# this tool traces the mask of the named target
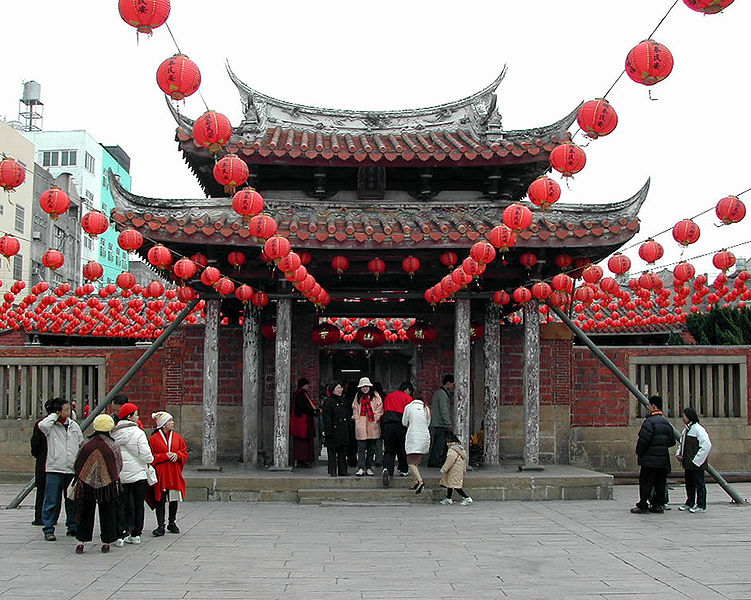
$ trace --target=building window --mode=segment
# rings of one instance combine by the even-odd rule
[[[86,248],[90,250],[93,250],[93,240],[87,235],[83,235],[85,249]]]
[[[54,234],[56,249],[64,253],[65,249],[65,232],[59,226],[54,226]]]
[[[15,280],[23,280],[23,258],[19,253],[13,257],[14,261],[13,262],[13,276]]]
[[[107,257],[110,262],[113,260],[113,247],[112,243],[109,243],[108,246],[108,250]]]
[[[94,207],[94,194],[86,189],[85,193],[84,210],[89,213]]]
[[[16,204],[15,217],[15,230],[23,234],[25,225],[25,211],[24,207],[20,206],[21,205]]]
[[[105,189],[109,189],[110,186],[108,174],[105,172],[103,175],[103,186]]]
[[[100,246],[99,251],[100,257],[104,257],[105,255],[106,249],[105,242],[104,240],[100,240]]]
[[[51,150],[51,151],[42,151],[42,166],[46,167],[69,166],[75,166],[77,163],[77,150]]]
[[[0,215],[3,215],[4,213],[4,208],[3,204],[0,203]]]
[[[94,157],[87,152],[85,152],[85,169],[91,173],[93,174],[95,169],[95,161]]]
[[[52,282],[54,286],[62,285],[63,281],[63,277],[58,273],[53,271],[52,276]]]

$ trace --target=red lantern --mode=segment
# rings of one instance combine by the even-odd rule
[[[638,251],[640,258],[649,264],[653,264],[663,256],[664,252],[663,247],[657,242],[650,238],[641,245]]]
[[[25,169],[19,162],[9,157],[7,157],[0,160],[0,187],[9,192],[21,185],[25,180]]]
[[[493,302],[501,306],[506,305],[511,301],[511,296],[505,291],[502,290],[494,292],[493,297]]]
[[[555,291],[550,295],[549,300],[550,304],[557,307],[562,307],[569,303],[570,297],[567,292],[559,291]],[[547,309],[548,307],[544,305],[540,307],[540,313],[547,313]]]
[[[264,338],[270,340],[274,340],[276,336],[277,326],[275,321],[267,321],[261,325],[261,333]]]
[[[424,296],[425,300],[432,305],[434,305],[441,301],[434,288],[430,288],[425,291]]]
[[[528,228],[533,223],[533,216],[531,210],[522,204],[518,203],[514,203],[507,207],[503,213],[503,220],[505,225],[515,232],[518,232]]]
[[[109,222],[106,216],[101,211],[93,210],[84,215],[81,222],[82,227],[90,237],[95,238],[99,235],[107,231],[109,227]]]
[[[574,174],[580,172],[586,164],[586,155],[580,147],[571,142],[567,142],[556,147],[551,151],[549,159],[551,166],[565,177],[570,177]]]
[[[561,195],[561,189],[559,184],[545,175],[538,178],[531,183],[528,188],[527,193],[529,199],[534,205],[538,206],[544,210],[549,209],[551,205],[560,199]]]
[[[452,271],[451,276],[452,280],[461,288],[463,288],[473,281],[473,277],[462,268],[464,267],[458,267]]]
[[[519,261],[521,265],[528,269],[530,269],[536,265],[538,261],[536,254],[529,252],[525,252],[519,256]]]
[[[584,103],[580,108],[577,114],[577,121],[579,126],[585,133],[589,137],[593,139],[610,134],[616,128],[618,121],[617,114],[607,100],[603,99],[597,99]]]
[[[416,322],[408,328],[405,333],[407,338],[410,341],[415,344],[421,345],[433,342],[437,337],[437,333],[435,329],[432,325],[425,323],[420,323]]]
[[[335,326],[329,323],[321,323],[312,329],[311,334],[311,341],[318,346],[328,346],[337,343],[341,337],[341,331]]]
[[[665,79],[673,69],[673,58],[671,53],[665,46],[650,39],[642,42],[633,48],[628,54],[625,65],[626,73],[633,81],[648,86],[653,85]]]
[[[744,203],[737,196],[730,196],[723,198],[717,203],[715,211],[718,218],[725,224],[731,224],[739,222],[745,217],[746,211]]]
[[[554,276],[551,283],[554,290],[569,293],[573,293],[574,284],[573,279],[569,276],[565,274],[559,274]]]
[[[215,290],[222,296],[225,297],[230,295],[234,293],[235,289],[235,285],[229,278],[223,277],[218,280],[214,285]]]
[[[555,263],[560,269],[564,270],[570,267],[573,263],[573,256],[564,253],[556,255],[555,260],[554,258]]]
[[[358,330],[355,335],[355,340],[362,346],[366,348],[375,348],[385,344],[385,337],[382,331],[376,327],[372,326],[367,326],[359,329]]]
[[[249,169],[246,162],[234,154],[228,154],[217,162],[213,169],[214,176],[217,182],[224,186],[225,193],[234,194],[237,187],[243,185],[247,180],[249,176]]]
[[[286,278],[294,283],[298,283],[304,281],[308,274],[307,268],[301,265],[294,272],[290,272],[285,274]]]
[[[130,25],[137,28],[138,33],[152,34],[152,30],[159,27],[166,22],[170,12],[170,4],[169,0],[119,0],[119,12],[123,20]]]
[[[674,276],[676,281],[682,282],[686,282],[693,278],[695,274],[695,268],[688,262],[683,261],[676,265],[673,270]]]
[[[626,256],[620,253],[615,253],[608,261],[608,268],[613,274],[619,275],[628,272],[631,267],[631,263],[630,259]]]
[[[525,287],[517,287],[512,294],[513,300],[518,303],[523,304],[527,303],[532,299],[532,295],[529,289]]]
[[[173,259],[171,251],[161,244],[157,244],[148,250],[147,257],[148,262],[158,269],[164,269],[172,263]]]
[[[254,290],[250,285],[242,284],[235,289],[235,295],[237,299],[244,303],[251,301],[254,294]]]
[[[69,209],[70,205],[69,195],[57,186],[52,186],[50,189],[42,193],[40,197],[40,205],[43,211],[49,214],[53,220],[57,220],[58,217]]]
[[[716,253],[713,257],[712,261],[714,266],[724,272],[731,268],[736,262],[736,258],[734,254],[727,250],[721,250],[720,252]]]
[[[128,272],[122,272],[117,276],[116,281],[117,284],[121,289],[126,290],[131,288],[135,285],[136,281],[135,277],[132,273]]]
[[[248,226],[248,230],[251,235],[263,241],[275,235],[277,231],[277,225],[275,220],[271,216],[264,214],[258,214],[250,219]]]
[[[277,262],[277,266],[280,270],[286,274],[294,273],[301,265],[301,260],[298,254],[292,251]]]
[[[249,222],[250,218],[261,213],[265,206],[263,197],[254,188],[246,188],[235,193],[233,197],[233,207],[235,211],[243,217],[243,222]]]
[[[8,258],[17,254],[20,250],[20,244],[19,240],[12,236],[8,235],[3,235],[0,239],[0,254],[1,254]]]
[[[130,229],[121,232],[118,236],[118,245],[124,250],[128,252],[133,252],[141,247],[144,241],[142,234],[136,230]]]
[[[441,254],[440,259],[441,264],[445,266],[450,269],[456,265],[458,261],[458,255],[452,251],[448,251]]]
[[[574,294],[574,299],[586,305],[591,304],[595,297],[596,293],[594,288],[589,285],[583,285],[578,288]]]
[[[409,256],[404,258],[402,262],[402,269],[409,274],[410,278],[413,277],[414,273],[420,268],[420,260],[413,256]]]
[[[603,269],[597,265],[589,265],[583,269],[582,274],[584,281],[591,284],[595,284],[599,282],[603,275]]]
[[[479,264],[483,265],[491,263],[496,258],[496,250],[489,242],[479,241],[472,246],[470,252],[470,256]]]
[[[380,258],[376,257],[376,258],[370,260],[368,264],[368,270],[375,275],[376,281],[381,274],[385,272],[386,268],[386,263]]]
[[[278,260],[289,254],[291,251],[291,245],[288,239],[280,236],[273,236],[268,238],[264,245],[264,252],[273,260]]]
[[[42,262],[43,266],[49,268],[54,271],[59,268],[63,266],[64,262],[64,255],[57,250],[51,249],[44,253],[42,258]]]
[[[198,265],[190,259],[182,258],[175,262],[173,269],[173,272],[176,277],[183,281],[190,279],[196,274]]]
[[[298,253],[300,257],[302,265],[306,265],[310,263],[312,259],[312,256],[310,252],[306,250],[303,250]]]
[[[505,225],[499,225],[491,229],[489,240],[490,238],[490,243],[502,253],[506,252],[512,247],[516,245],[517,239],[516,235],[510,228]]]
[[[252,301],[253,305],[257,307],[262,308],[268,304],[269,300],[268,294],[262,291],[256,291],[253,296]]]
[[[349,259],[341,255],[337,255],[332,258],[331,262],[332,266],[336,272],[340,276],[349,268],[350,264]]]
[[[659,289],[663,283],[659,279],[659,277],[650,271],[647,271],[639,276],[638,280],[639,286],[645,290]]]
[[[188,286],[183,286],[178,289],[176,293],[179,300],[184,303],[188,303],[197,297],[197,294],[194,289]]]
[[[700,228],[695,222],[689,219],[685,219],[680,221],[673,227],[672,234],[675,240],[684,247],[694,243],[700,238]]]
[[[486,267],[485,265],[482,265],[476,261],[471,257],[467,257],[462,263],[462,268],[466,273],[472,277],[476,277],[483,273]]]
[[[198,265],[202,267],[208,267],[208,259],[205,255],[200,253],[196,253],[189,258]]]
[[[214,285],[221,277],[221,273],[219,269],[215,267],[207,267],[202,271],[200,279],[203,284],[209,287]]]
[[[165,292],[165,288],[163,284],[159,281],[154,280],[147,285],[143,295],[152,298],[158,298],[162,296]],[[147,304],[151,305],[150,303]]]
[[[87,280],[92,281],[100,279],[103,275],[104,271],[102,265],[95,261],[90,261],[84,266],[83,271],[83,277]]]
[[[227,261],[237,272],[241,266],[245,264],[246,260],[246,257],[244,253],[240,251],[231,251],[227,256]]]
[[[228,118],[222,114],[215,111],[208,110],[194,122],[192,135],[196,144],[207,148],[213,154],[217,154],[228,142],[233,132],[232,126]]]
[[[733,3],[734,0],[684,0],[684,3],[692,10],[706,14],[715,14],[720,12]]]
[[[156,77],[157,83],[160,89],[167,95],[174,100],[181,100],[191,95],[197,91],[201,82],[201,76],[200,71],[196,64],[186,56],[178,53],[162,62],[157,70]]]
[[[551,288],[551,286],[544,282],[536,282],[532,287],[531,292],[532,296],[540,300],[546,300],[551,295],[553,291]]]

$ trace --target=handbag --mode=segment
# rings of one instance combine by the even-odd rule
[[[77,478],[73,478],[67,487],[65,491],[65,498],[69,500],[73,500],[75,498],[75,494],[77,482]]]
[[[297,415],[293,407],[290,416],[290,436],[297,438],[307,438],[307,420],[306,415]]]
[[[148,485],[152,486],[158,484],[158,478],[157,473],[154,467],[150,464],[146,466],[147,481]]]

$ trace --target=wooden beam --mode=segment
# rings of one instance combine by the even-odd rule
[[[220,300],[207,300],[206,305],[205,331],[204,340],[203,392],[203,434],[202,467],[207,468],[217,467],[217,426],[218,404],[219,350],[218,346],[219,336],[219,322]]]
[[[523,306],[524,331],[523,398],[524,443],[523,452],[524,468],[537,468],[539,463],[540,407],[539,385],[540,365],[540,324],[539,301],[533,298]]]
[[[499,305],[492,301],[487,301],[485,309],[484,360],[485,367],[484,390],[484,463],[490,465],[500,465],[499,432],[500,371],[501,345],[500,318],[501,311]]]
[[[242,388],[243,410],[243,462],[247,465],[256,465],[258,460],[260,389],[259,383],[260,361],[260,334],[259,312],[251,309],[245,317],[243,328],[243,379]]]
[[[455,434],[466,449],[469,447],[470,380],[470,299],[458,299],[455,303],[455,332],[454,355],[454,374],[455,382],[454,397],[455,401],[453,421]]]
[[[274,436],[273,444],[274,452],[274,469],[285,469],[289,467],[289,425],[290,393],[291,361],[291,299],[278,299],[277,304],[275,359],[275,393]]]

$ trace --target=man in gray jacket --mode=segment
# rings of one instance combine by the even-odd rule
[[[432,438],[431,449],[428,461],[428,467],[442,467],[445,460],[447,451],[446,440],[447,433],[452,429],[451,411],[450,402],[450,394],[454,388],[454,377],[451,373],[443,376],[442,386],[433,393],[431,404],[431,422]]]
[[[49,414],[39,422],[39,429],[47,437],[47,456],[45,468],[46,483],[42,514],[44,536],[46,541],[56,541],[55,526],[60,514],[62,499],[66,489],[74,477],[74,465],[78,452],[84,441],[80,426],[70,418],[70,404],[65,398],[53,398],[45,404]],[[65,497],[67,535],[72,536],[76,535],[75,506],[73,500]]]

